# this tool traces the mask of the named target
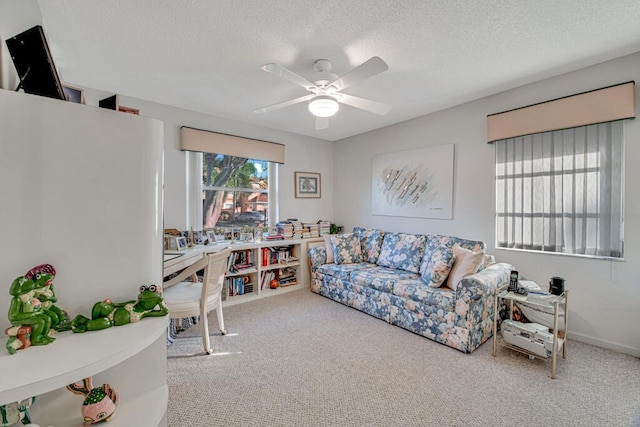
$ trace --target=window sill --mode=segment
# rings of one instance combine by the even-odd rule
[[[593,260],[611,261],[618,262],[625,262],[624,258],[600,256],[595,255],[591,255],[575,254],[555,252],[535,250],[515,248],[494,247],[496,251],[503,251],[522,252],[535,254],[568,257],[579,258]]]

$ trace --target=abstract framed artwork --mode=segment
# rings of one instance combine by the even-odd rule
[[[296,171],[294,174],[295,196],[297,198],[321,198],[321,173],[303,172]]]
[[[447,144],[418,149],[386,154],[375,155],[372,160],[372,215],[378,215],[444,219],[452,219],[453,213],[453,188],[454,144]]]

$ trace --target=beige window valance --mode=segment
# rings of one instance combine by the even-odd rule
[[[634,93],[635,81],[624,83],[557,99],[487,116],[487,139],[489,143],[499,140],[515,137],[612,121],[631,118],[635,118],[635,98]]]
[[[180,149],[186,151],[204,152],[228,155],[239,157],[273,162],[280,163],[284,163],[285,155],[285,146],[281,144],[236,136],[192,128],[183,126],[180,130]]]

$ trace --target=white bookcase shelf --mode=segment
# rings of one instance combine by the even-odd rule
[[[70,331],[56,334],[56,341],[46,346],[32,346],[13,355],[5,351],[0,351],[0,403],[7,403],[42,394],[62,387],[111,368],[145,349],[166,332],[168,317],[146,318],[137,323],[96,331],[77,334]],[[3,350],[7,341],[4,337],[0,343]],[[20,371],[20,375],[14,374]]]
[[[300,260],[306,250],[304,239],[296,239],[294,240],[281,240],[251,243],[235,244],[231,245],[233,251],[230,260],[230,268],[233,272],[227,274],[226,285],[226,295],[225,305],[232,303],[251,300],[266,296],[274,295],[278,289],[270,289],[269,282],[274,279],[280,279],[282,283],[278,287],[300,289],[303,277]],[[240,271],[234,271],[232,263],[241,264],[251,263],[251,267]],[[289,280],[284,279],[285,275],[289,275]],[[290,257],[295,260],[287,261]]]

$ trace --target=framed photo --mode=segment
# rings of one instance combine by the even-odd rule
[[[299,172],[294,172],[295,196],[297,198],[321,198],[321,177],[320,173],[306,172]]]
[[[82,88],[77,87],[64,83],[62,85],[63,91],[68,101],[76,103],[85,104],[84,91]]]
[[[183,236],[179,236],[181,237],[176,237],[176,240],[177,250],[183,250],[187,249],[188,246],[186,238]]]
[[[120,104],[118,107],[118,111],[136,115],[139,115],[139,110],[134,108],[122,106]]]
[[[213,230],[208,230],[206,231],[206,235],[208,242],[208,244],[213,244],[215,243],[217,239],[216,238],[215,231]]]

